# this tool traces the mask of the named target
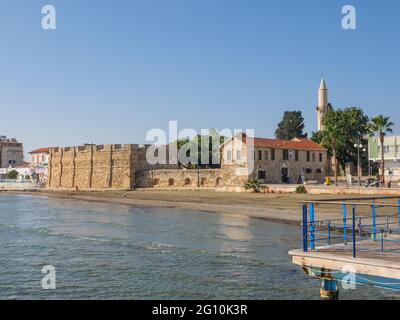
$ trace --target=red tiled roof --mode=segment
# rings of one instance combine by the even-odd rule
[[[49,148],[42,148],[34,150],[28,153],[31,153],[29,154],[42,153],[49,153]]]
[[[315,142],[306,138],[296,138],[292,140],[266,139],[268,138],[258,138],[254,137],[254,147],[265,148],[270,148],[293,149],[305,150],[322,151],[326,151],[328,150]],[[236,137],[246,143],[247,137],[243,132],[242,137],[238,136]]]

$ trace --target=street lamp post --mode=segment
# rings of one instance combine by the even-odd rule
[[[357,165],[358,181],[358,185],[361,186],[361,178],[360,161],[360,149],[363,148],[363,152],[367,151],[361,143],[357,143],[353,145],[355,146],[353,147],[357,148],[357,152],[358,160]]]

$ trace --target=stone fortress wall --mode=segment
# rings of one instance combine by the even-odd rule
[[[87,145],[83,146],[59,148],[50,148],[49,171],[47,186],[50,188],[75,189],[76,187],[80,189],[104,189],[108,188],[129,189],[133,185],[135,180],[132,162],[134,145]]]
[[[121,190],[130,190],[135,187],[144,188],[218,188],[228,185],[242,185],[248,179],[247,175],[238,175],[238,169],[234,169],[227,166],[220,169],[188,169],[180,168],[175,164],[155,165],[149,164],[146,158],[146,153],[150,145],[128,144],[115,144],[111,145],[89,145],[49,149],[49,170],[47,187],[52,189],[75,190],[104,190],[108,189]],[[168,159],[168,146],[165,151]]]
[[[157,170],[139,171],[137,175],[138,187],[171,188],[180,188],[184,187],[189,188],[213,188],[220,187],[224,183],[222,171],[221,169],[178,169],[174,170]]]
[[[59,148],[50,148],[49,171],[47,183],[47,188],[70,190],[76,189],[83,190],[104,190],[108,189],[121,190],[130,190],[135,187],[144,188],[154,187],[165,188],[216,188],[224,185],[233,179],[238,179],[227,169],[188,169],[178,168],[177,164],[153,165],[149,164],[146,158],[146,153],[149,145],[127,144],[121,145],[116,144],[112,145],[89,145]],[[246,175],[243,181],[248,179]]]
[[[146,152],[149,145],[129,144],[114,144],[112,145],[89,145],[59,148],[51,148],[49,151],[50,155],[49,160],[49,171],[47,185],[48,188],[59,189],[73,189],[77,188],[81,190],[92,189],[115,189],[128,190],[134,188],[136,181],[136,176],[139,171],[143,171],[151,169],[172,169],[178,167],[175,165],[150,165],[146,159]]]

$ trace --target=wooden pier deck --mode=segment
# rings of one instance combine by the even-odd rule
[[[309,201],[303,202],[302,210],[303,248],[289,251],[293,263],[302,267],[307,274],[312,277],[322,279],[322,286],[320,292],[322,299],[337,299],[339,291],[338,286],[338,281],[342,281],[343,289],[349,289],[348,284],[367,284],[388,289],[400,291],[400,196],[392,197],[355,199],[341,199],[340,201],[322,200]],[[342,212],[342,218],[337,220],[334,216],[330,219],[318,220],[316,216],[320,215],[321,207],[328,208],[333,206],[340,207],[332,210],[336,212],[341,206]]]
[[[374,277],[396,279],[400,280],[400,235],[389,235],[385,238],[384,251],[381,251],[381,243],[380,239],[375,240],[363,240],[356,243],[358,248],[356,258],[353,257],[352,243],[342,244],[337,244],[328,246],[318,247],[316,249],[305,252],[301,249],[289,251],[289,254],[292,258],[293,263],[298,265],[306,269],[319,270],[326,273],[325,276],[330,279],[329,270],[340,271],[344,269],[352,268],[358,274],[368,275]],[[394,240],[399,242],[389,242]]]

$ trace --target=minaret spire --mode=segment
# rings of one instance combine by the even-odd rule
[[[322,75],[322,77],[319,88],[318,93],[317,117],[317,121],[318,131],[322,131],[323,129],[322,119],[324,115],[328,110],[328,91],[324,77],[324,75]]]

